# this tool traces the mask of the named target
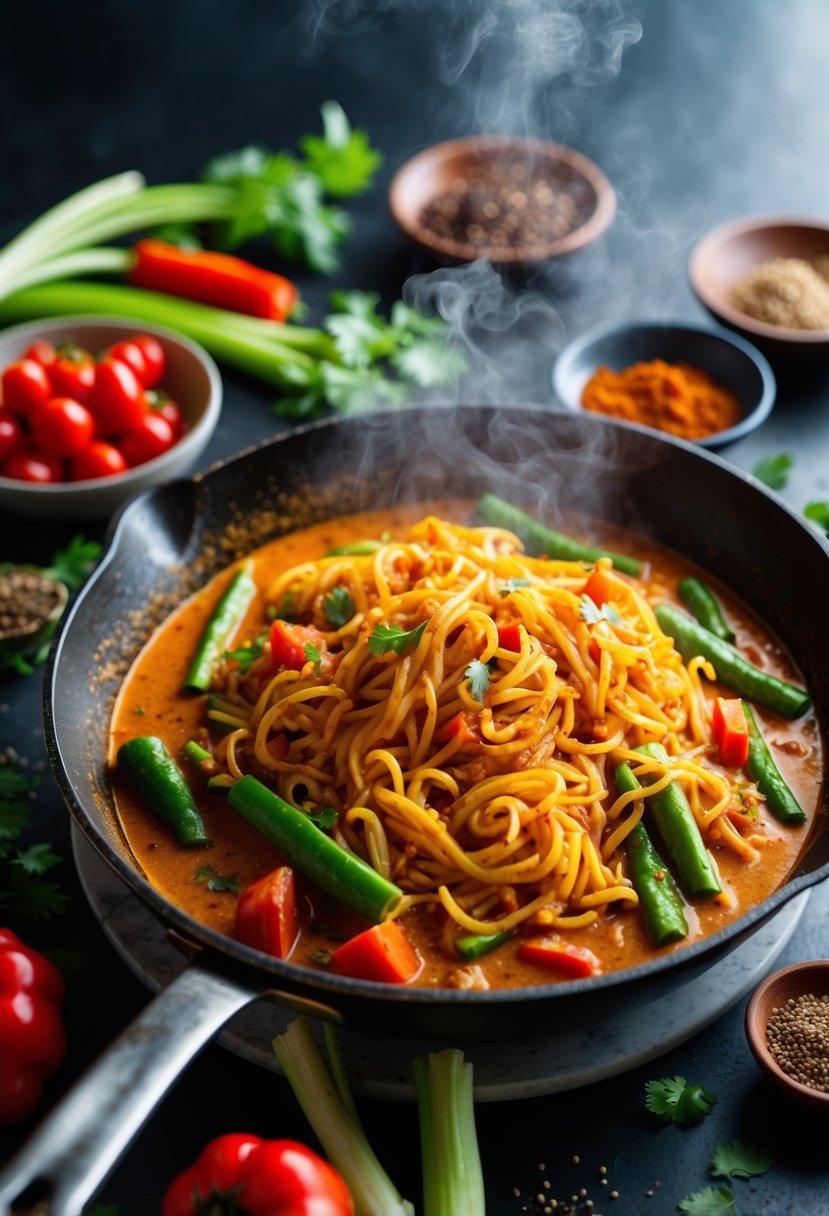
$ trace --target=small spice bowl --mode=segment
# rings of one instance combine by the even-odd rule
[[[72,315],[29,322],[0,331],[0,369],[19,358],[25,349],[39,339],[57,346],[72,342],[96,355],[109,347],[138,333],[154,335],[159,341],[166,356],[166,372],[161,387],[179,406],[187,429],[184,435],[163,454],[112,476],[80,481],[59,481],[42,484],[0,476],[0,508],[38,518],[104,519],[136,494],[154,484],[181,476],[198,459],[216,428],[221,408],[222,382],[216,363],[202,347],[181,335],[138,320],[102,316]]]
[[[414,242],[440,261],[458,263],[484,258],[498,264],[530,265],[576,251],[595,239],[609,226],[615,214],[616,198],[610,182],[592,161],[573,149],[549,141],[506,136],[474,136],[431,145],[404,164],[393,178],[389,192],[389,206],[396,223]]]
[[[768,362],[752,345],[728,331],[684,324],[665,324],[657,322],[633,322],[598,327],[571,341],[558,355],[552,370],[552,386],[557,399],[565,408],[576,411],[582,410],[582,394],[587,382],[602,365],[618,373],[636,364],[660,360],[670,364],[687,364],[708,374],[716,383],[736,395],[741,411],[740,420],[728,428],[694,440],[698,445],[709,448],[722,447],[743,437],[761,425],[772,409],[776,395],[776,382]]]
[[[776,259],[797,259],[813,264],[817,259],[829,257],[829,223],[815,219],[785,216],[753,216],[722,224],[701,239],[692,252],[688,269],[691,287],[702,304],[719,321],[747,337],[768,355],[774,357],[824,359],[829,355],[829,327],[818,329],[791,328],[759,320],[738,309],[730,297],[735,285],[757,268]],[[783,285],[783,291],[797,291],[797,284]]]
[[[748,1043],[758,1064],[774,1084],[798,1101],[814,1109],[829,1113],[829,1093],[795,1080],[781,1065],[769,1047],[768,1027],[772,1011],[786,1007],[788,1001],[811,995],[817,998],[829,997],[829,960],[816,960],[794,964],[770,974],[755,990],[746,1008],[745,1027]],[[829,1053],[829,1000],[825,1004],[827,1047]]]

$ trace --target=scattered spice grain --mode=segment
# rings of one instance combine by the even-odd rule
[[[821,1092],[829,1092],[829,995],[818,996],[808,993],[787,1000],[784,1005],[773,1008],[768,1020],[766,1033],[769,1050],[783,1071],[795,1081]]]
[[[829,257],[820,257],[813,262],[802,258],[788,257],[773,259],[757,265],[734,283],[729,292],[730,304],[755,320],[779,327],[802,330],[816,330],[829,329]]]
[[[601,365],[587,382],[582,391],[581,404],[587,410],[643,425],[687,439],[700,439],[730,428],[738,422],[742,413],[739,400],[732,392],[719,384],[703,370],[685,363],[673,364],[658,359],[639,363],[618,372]]]

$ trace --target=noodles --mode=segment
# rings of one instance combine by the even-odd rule
[[[703,836],[748,862],[757,852],[727,816],[734,795],[727,776],[697,753],[711,735],[700,674],[713,674],[701,661],[686,666],[656,621],[645,583],[614,573],[605,557],[597,565],[610,596],[598,604],[584,591],[593,567],[577,562],[525,557],[516,538],[500,528],[465,528],[430,516],[413,526],[404,540],[387,541],[368,554],[341,553],[297,565],[276,577],[266,595],[273,626],[261,654],[245,672],[232,658],[219,674],[225,724],[236,727],[216,748],[215,758],[233,777],[255,771],[288,801],[319,811],[330,805],[337,813],[336,837],[405,891],[396,915],[425,904],[436,917],[436,936],[449,943],[461,932],[491,934],[531,925],[577,929],[638,900],[625,867],[625,842],[642,817],[644,802],[674,781],[682,787]],[[623,759],[652,784],[618,797],[608,783]],[[659,741],[670,758],[667,765],[642,757],[634,748]]]

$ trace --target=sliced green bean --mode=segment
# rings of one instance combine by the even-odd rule
[[[686,662],[697,656],[702,656],[710,661],[719,680],[750,700],[788,718],[797,718],[811,707],[811,698],[807,692],[761,670],[741,655],[735,647],[712,634],[689,615],[666,604],[656,607],[656,616],[662,630],[673,638],[676,648]]]
[[[140,795],[157,816],[171,827],[180,843],[186,847],[198,847],[212,844],[205,830],[202,818],[189,787],[162,740],[155,737],[140,737],[125,742],[119,749],[117,756],[118,765],[128,777]]]
[[[503,945],[514,936],[513,931],[505,931],[492,934],[472,934],[456,939],[455,946],[459,953],[468,961],[475,961]]]
[[[378,551],[381,547],[383,542],[376,540],[367,539],[360,541],[334,547],[328,550],[326,554],[327,557],[338,556],[368,556]]]
[[[224,654],[229,640],[241,622],[256,591],[256,585],[251,576],[252,563],[247,562],[233,576],[210,617],[200,639],[194,658],[185,680],[185,689],[204,692],[209,689],[213,674]]]
[[[649,934],[655,945],[659,947],[684,939],[688,933],[683,901],[673,877],[655,848],[644,824],[640,820],[626,838],[625,844],[630,879],[639,899],[639,905]],[[616,768],[616,783],[620,794],[642,788],[629,764],[625,762]]]
[[[757,785],[773,815],[782,823],[792,826],[802,825],[806,819],[806,814],[777,767],[770,750],[759,729],[754,713],[750,706],[744,704],[743,708],[749,730],[749,755],[746,767],[749,776]]]
[[[647,798],[646,805],[674,864],[680,885],[688,897],[693,899],[718,895],[722,890],[712,857],[706,848],[687,799],[677,782],[672,781],[665,789]],[[670,763],[668,755],[661,743],[651,743],[634,749],[644,757],[666,765]],[[657,780],[653,774],[646,774],[640,780],[645,787]]]
[[[314,825],[308,815],[285,801],[252,776],[246,775],[235,783],[228,795],[230,803],[254,829],[278,849],[288,863],[301,872],[319,889],[375,924],[386,919],[402,897],[402,891],[357,856],[343,848]]]
[[[680,581],[678,588],[679,594],[701,625],[717,637],[727,642],[734,642],[735,634],[724,618],[721,606],[711,589],[701,579],[690,577]]]
[[[610,557],[614,567],[630,575],[639,576],[643,565],[639,560],[607,550],[581,544],[567,536],[549,529],[515,506],[490,493],[486,493],[479,500],[476,510],[477,516],[488,525],[505,528],[514,533],[527,547],[528,551],[537,555],[543,554],[557,559],[590,562],[596,562],[600,556]]]
[[[184,756],[194,764],[199,765],[212,759],[211,753],[200,745],[194,740],[189,740],[184,746],[182,750]]]

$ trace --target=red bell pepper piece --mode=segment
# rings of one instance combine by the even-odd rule
[[[556,970],[569,978],[584,978],[597,974],[600,969],[600,964],[593,952],[584,947],[575,946],[557,941],[539,939],[522,943],[518,948],[517,955],[521,960]]]
[[[712,717],[712,730],[713,738],[724,764],[734,767],[744,767],[747,762],[749,753],[749,730],[740,698],[728,699],[716,697]]]
[[[499,626],[497,630],[498,634],[498,639],[500,648],[518,653],[521,649],[521,638],[518,621],[505,625]]]
[[[230,311],[281,322],[287,319],[298,299],[298,293],[294,284],[281,275],[265,270],[233,255],[199,250],[186,250],[159,240],[147,239],[138,242],[134,247],[135,263],[128,276],[130,283],[136,286],[187,298]]]
[[[61,1013],[64,996],[64,981],[55,966],[41,954],[28,948],[9,929],[0,929],[0,1123],[11,1123],[25,1117],[35,1109],[41,1096],[44,1079],[55,1071],[63,1061],[66,1050],[66,1038]]]
[[[420,971],[421,960],[404,931],[396,921],[389,920],[364,931],[337,948],[332,955],[332,968],[339,973],[354,978],[391,983],[405,983]]]
[[[461,747],[481,743],[478,715],[464,710],[457,713],[447,720],[436,732],[437,739],[441,741],[448,741],[454,738],[459,738]]]
[[[234,936],[242,943],[281,959],[289,957],[296,941],[298,930],[294,873],[290,867],[282,866],[269,873],[243,890],[237,904]]]
[[[354,1206],[345,1182],[333,1167],[306,1146],[291,1140],[266,1140],[247,1134],[226,1134],[208,1143],[196,1161],[170,1184],[163,1198],[162,1216],[199,1216],[207,1213],[216,1216],[244,1213],[248,1216],[353,1216]]]
[[[273,669],[301,670],[309,660],[309,652],[307,648],[312,647],[319,655],[321,671],[325,673],[330,667],[331,656],[327,650],[323,635],[315,627],[289,623],[279,618],[272,622],[269,636]]]

